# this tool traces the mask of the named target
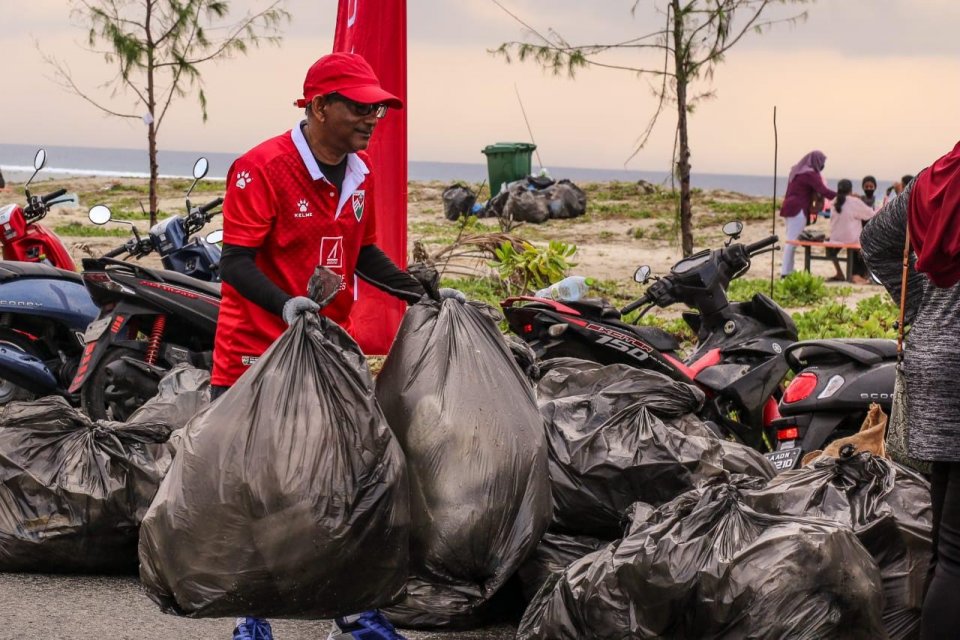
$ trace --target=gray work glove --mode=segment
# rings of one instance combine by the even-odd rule
[[[467,300],[465,294],[458,290],[453,288],[440,288],[438,291],[439,297],[441,301],[445,299],[453,299],[461,303],[465,303]]]
[[[309,298],[304,296],[293,297],[286,301],[282,309],[282,318],[288,325],[292,325],[296,321],[300,315],[307,313],[314,313],[320,310],[321,306]]]

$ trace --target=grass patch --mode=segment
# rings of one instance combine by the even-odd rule
[[[842,291],[831,290],[827,287],[823,278],[803,271],[797,271],[784,278],[776,280],[774,286],[774,300],[781,306],[788,308],[803,307],[818,304],[826,299],[849,293],[849,289]],[[731,282],[728,292],[728,296],[731,300],[744,301],[751,299],[757,292],[770,296],[770,285],[768,280],[760,279],[738,279]]]
[[[737,220],[769,220],[772,216],[771,205],[769,201],[758,200],[754,201],[732,202],[708,200],[702,204],[714,214],[709,220],[715,219],[724,221]]]
[[[860,301],[853,310],[842,302],[834,300],[810,310],[793,315],[801,340],[824,338],[896,338],[896,330],[894,325],[899,315],[899,308],[884,294],[878,294]]]
[[[110,228],[101,226],[87,225],[73,222],[68,224],[55,226],[53,230],[57,234],[62,236],[83,237],[126,237],[131,235],[130,231],[125,228]]]

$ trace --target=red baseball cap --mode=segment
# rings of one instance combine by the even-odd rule
[[[391,108],[402,109],[404,105],[399,98],[384,90],[372,68],[366,60],[358,54],[341,52],[324,55],[310,67],[306,75],[303,87],[303,97],[295,101],[296,107],[305,108],[316,96],[325,95],[334,92],[356,102],[366,104],[385,104]]]

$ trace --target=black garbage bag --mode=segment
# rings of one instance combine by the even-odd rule
[[[463,215],[468,215],[476,201],[476,195],[466,186],[459,184],[455,184],[446,188],[442,193],[442,198],[445,218],[451,221],[456,221]]]
[[[360,348],[339,326],[323,317],[304,317],[289,328],[233,387],[187,424],[180,450],[143,523],[140,546],[141,578],[149,596],[165,611],[195,617],[252,615],[266,617],[332,617],[386,605],[400,597],[408,568],[409,501],[404,459],[375,399],[372,378]]]
[[[543,426],[530,383],[517,366],[486,305],[448,300],[437,302],[427,299],[409,308],[377,381],[377,397],[406,455],[411,485],[411,574],[405,599],[387,611],[395,623],[410,627],[470,626],[484,620],[491,599],[538,544],[550,520],[550,491]]]
[[[881,582],[878,567],[849,528],[827,520],[763,514],[750,509],[741,499],[742,485],[714,482],[684,494],[648,516],[636,519],[625,538],[579,560],[547,582],[526,611],[517,635],[518,640],[620,640],[626,638],[804,639],[839,638],[862,640],[883,638]],[[748,478],[747,488],[763,481]]]
[[[579,217],[585,214],[587,201],[586,195],[584,191],[567,179],[562,179],[546,189],[544,194],[547,200],[547,208],[552,219],[563,219]]]
[[[29,402],[14,402],[6,405],[0,418],[0,571],[27,571],[65,573],[119,573],[136,571],[138,528],[171,462],[172,454],[166,443],[172,428],[162,423],[125,424],[105,421],[93,422],[83,413],[71,407],[63,398],[52,396]]]
[[[508,190],[508,197],[503,206],[502,217],[518,222],[543,223],[551,217],[546,198],[538,192],[521,183],[512,185]]]
[[[892,639],[919,637],[919,616],[931,560],[932,515],[928,482],[917,473],[892,461],[864,453],[845,458],[824,458],[810,466],[782,473],[761,490],[747,493],[744,498],[755,509],[773,514],[804,515],[836,521],[851,528],[879,566],[884,587],[885,605],[883,617],[886,630]]]
[[[658,416],[679,416],[702,403],[704,394],[696,388],[655,373],[621,365],[552,368],[540,381],[538,389],[547,431],[554,510],[552,527],[558,531],[614,539],[621,535],[624,513],[634,502],[641,501],[657,506],[696,486],[698,482],[722,474],[722,451],[719,440],[711,435],[689,435],[671,426]]]
[[[132,413],[127,422],[132,423],[152,422],[165,423],[175,429],[183,428],[190,419],[210,403],[210,392],[209,387],[210,375],[208,371],[183,363],[172,368],[159,382],[157,394]]]
[[[609,417],[638,400],[667,425],[687,435],[717,441],[721,449],[722,467],[726,471],[769,479],[776,475],[775,469],[762,454],[742,444],[721,439],[695,414],[703,406],[704,394],[700,389],[671,379],[659,373],[635,368],[625,364],[603,365],[594,362],[569,358],[558,358],[541,361],[539,368],[542,376],[537,384],[541,404],[553,399],[580,395],[594,398],[593,409],[601,416]]]

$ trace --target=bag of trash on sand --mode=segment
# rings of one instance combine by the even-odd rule
[[[442,199],[445,218],[451,221],[456,221],[463,215],[470,214],[476,201],[477,197],[468,187],[460,184],[453,184],[446,188],[442,193]]]
[[[141,578],[149,596],[167,612],[198,617],[250,615],[264,617],[333,617],[386,605],[400,597],[408,568],[409,500],[403,455],[376,401],[372,379],[363,354],[346,332],[326,317],[304,317],[293,324],[229,390],[186,425],[180,450],[143,523],[140,542]]]
[[[405,454],[411,487],[411,572],[405,599],[386,611],[394,623],[409,627],[464,627],[483,621],[492,598],[536,547],[550,520],[550,492],[543,424],[534,399],[532,386],[518,367],[494,320],[499,314],[484,304],[444,299],[441,303],[427,298],[409,308],[377,380],[377,398]]]
[[[572,182],[566,179],[562,179],[544,190],[544,194],[547,200],[547,206],[551,219],[565,219],[578,217],[585,214],[587,201],[585,192]]]
[[[173,368],[159,380],[157,394],[132,413],[127,421],[128,423],[161,422],[168,424],[173,429],[179,429],[185,426],[189,420],[210,403],[210,392],[209,388],[210,372],[182,362]]]
[[[754,509],[772,514],[803,515],[835,521],[851,528],[879,566],[883,586],[885,605],[883,616],[886,631],[892,639],[918,637],[921,608],[931,560],[932,514],[929,483],[917,473],[892,461],[866,453],[821,459],[812,465],[780,474],[763,489],[746,493],[745,500]]]
[[[139,526],[173,458],[167,443],[172,428],[163,423],[126,424],[106,421],[94,422],[61,397],[51,396],[32,401],[7,403],[0,416],[0,571],[24,571],[62,573],[109,573],[136,572]]]
[[[623,539],[585,557],[550,579],[528,608],[518,629],[517,640],[620,640],[624,638],[713,638],[717,639],[766,638],[839,638],[865,640],[885,637],[881,616],[883,601],[881,579],[876,564],[848,527],[827,520],[764,514],[751,509],[741,500],[740,491],[763,483],[758,479],[737,479],[734,483],[714,482],[684,494],[645,517],[642,511]]]

